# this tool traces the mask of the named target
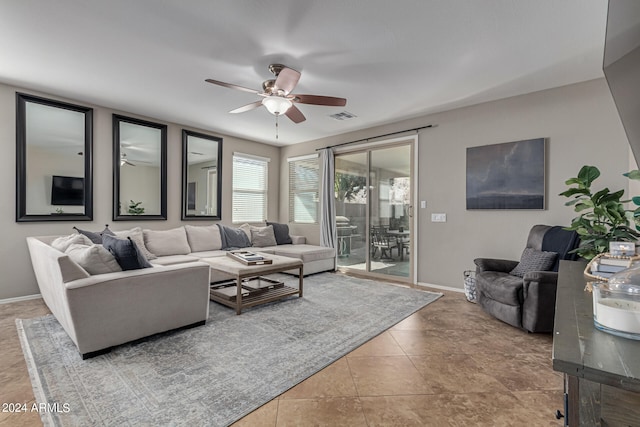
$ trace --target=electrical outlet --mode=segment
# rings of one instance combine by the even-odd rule
[[[432,213],[431,216],[431,221],[434,222],[446,222],[446,213]]]

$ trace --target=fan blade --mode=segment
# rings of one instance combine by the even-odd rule
[[[258,94],[262,92],[255,90],[237,85],[232,84],[219,81],[211,79],[207,79],[204,81],[214,84],[228,88],[235,89],[247,92],[254,94]]]
[[[297,71],[287,67],[284,67],[279,73],[276,79],[274,89],[283,91],[285,95],[288,95],[296,86],[300,78],[301,74]]]
[[[297,103],[317,105],[330,106],[345,106],[347,101],[345,98],[331,97],[327,96],[309,95],[300,95],[296,94],[292,101]]]
[[[292,105],[285,113],[285,115],[295,123],[299,123],[306,120],[305,116],[303,114],[296,106]]]
[[[230,111],[229,113],[240,113],[252,110],[261,106],[262,105],[262,101],[257,101],[235,109]]]

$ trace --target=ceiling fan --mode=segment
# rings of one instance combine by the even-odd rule
[[[135,167],[136,165],[127,159],[127,157],[126,153],[122,152],[120,159],[120,165],[121,167],[125,165],[133,166]]]
[[[138,163],[145,163],[150,164],[151,162],[140,160],[129,160],[126,153],[122,151],[120,159],[120,166],[128,165],[130,166],[134,166],[135,168],[136,164],[132,162],[134,162],[134,161]]]
[[[297,71],[280,64],[271,64],[269,67],[270,72],[274,74],[275,79],[265,80],[262,84],[262,91],[255,90],[240,86],[211,79],[207,79],[204,81],[214,84],[225,87],[255,94],[263,98],[257,101],[230,111],[230,113],[240,113],[252,110],[264,105],[271,114],[278,116],[284,114],[295,123],[300,123],[306,119],[302,112],[294,105],[294,103],[327,106],[346,106],[346,98],[331,97],[327,96],[297,94],[291,93],[295,88],[302,74]]]

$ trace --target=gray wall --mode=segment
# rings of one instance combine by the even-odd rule
[[[108,223],[113,230],[124,230],[138,225],[144,228],[165,229],[172,228],[185,223],[206,225],[212,222],[204,221],[181,222],[181,187],[182,125],[168,122],[168,221],[112,221],[112,112],[162,123],[167,123],[153,118],[137,116],[135,112],[117,111],[51,95],[0,84],[0,145],[3,149],[0,166],[0,219],[2,234],[0,241],[0,300],[39,293],[30,262],[25,236],[71,234],[73,225],[91,230],[100,230]],[[15,223],[15,95],[17,91],[88,106],[94,109],[94,222],[72,222]],[[268,212],[269,218],[278,218],[280,148],[189,127],[184,128],[216,136],[223,137],[222,198],[222,223],[231,224],[231,196],[232,158],[233,152],[243,152],[271,158],[269,169],[269,199]]]
[[[427,209],[416,209],[419,226],[417,232],[418,282],[462,288],[462,271],[473,267],[475,257],[497,257],[518,259],[524,246],[529,228],[536,223],[567,224],[575,214],[557,194],[564,190],[564,180],[575,175],[583,164],[596,164],[603,173],[599,183],[612,189],[627,188],[628,182],[621,174],[630,169],[629,150],[624,132],[604,79],[592,81],[422,117],[297,145],[280,148],[222,135],[223,139],[223,224],[231,221],[231,186],[231,158],[234,151],[249,153],[271,158],[269,182],[269,217],[288,222],[288,171],[285,158],[315,152],[315,148],[435,123],[435,128],[422,130],[419,135],[418,200],[427,200]],[[467,147],[513,141],[537,137],[549,137],[547,159],[547,209],[543,211],[466,211],[465,206],[465,167]],[[67,234],[74,223],[15,223],[15,90],[39,94],[0,84],[0,143],[5,149],[0,172],[4,184],[0,189],[0,222],[3,232],[0,253],[0,299],[36,294],[38,290],[29,262],[25,239],[29,235]],[[181,125],[168,123],[168,221],[111,222],[111,115],[114,111],[94,105],[94,221],[78,224],[90,229],[101,229],[107,222],[116,230],[139,225],[147,228],[164,229],[180,225],[181,171]],[[306,235],[311,243],[319,243],[319,226],[290,224],[292,233]],[[447,212],[447,223],[430,223],[430,215],[434,212]],[[134,117],[134,113],[116,112]]]
[[[320,147],[432,124],[437,127],[420,131],[418,154],[418,199],[427,201],[427,209],[416,209],[418,216],[417,245],[418,269],[417,282],[462,288],[462,271],[474,268],[473,259],[479,257],[519,259],[529,230],[535,223],[567,225],[574,216],[572,209],[563,205],[565,200],[557,195],[565,189],[564,180],[575,175],[583,164],[594,164],[602,170],[602,176],[596,183],[614,189],[627,188],[628,182],[621,174],[629,170],[629,146],[604,78],[592,81],[435,114],[366,130],[283,148],[281,162],[290,157],[309,153]],[[548,138],[547,153],[547,209],[542,211],[467,211],[465,204],[466,148],[539,137]],[[319,240],[318,227],[313,225],[290,225],[297,234],[306,234],[314,242]],[[431,213],[447,213],[447,223],[430,222]],[[280,200],[281,221],[288,220],[287,199]],[[286,171],[281,171],[281,195],[288,193]]]

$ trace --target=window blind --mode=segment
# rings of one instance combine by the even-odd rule
[[[233,185],[232,208],[232,220],[234,223],[255,222],[262,222],[266,220],[267,209],[268,167],[269,159],[234,153],[233,160]]]
[[[318,223],[319,189],[319,163],[317,154],[312,156],[304,156],[293,159],[289,159],[289,215],[290,221],[297,223]]]

